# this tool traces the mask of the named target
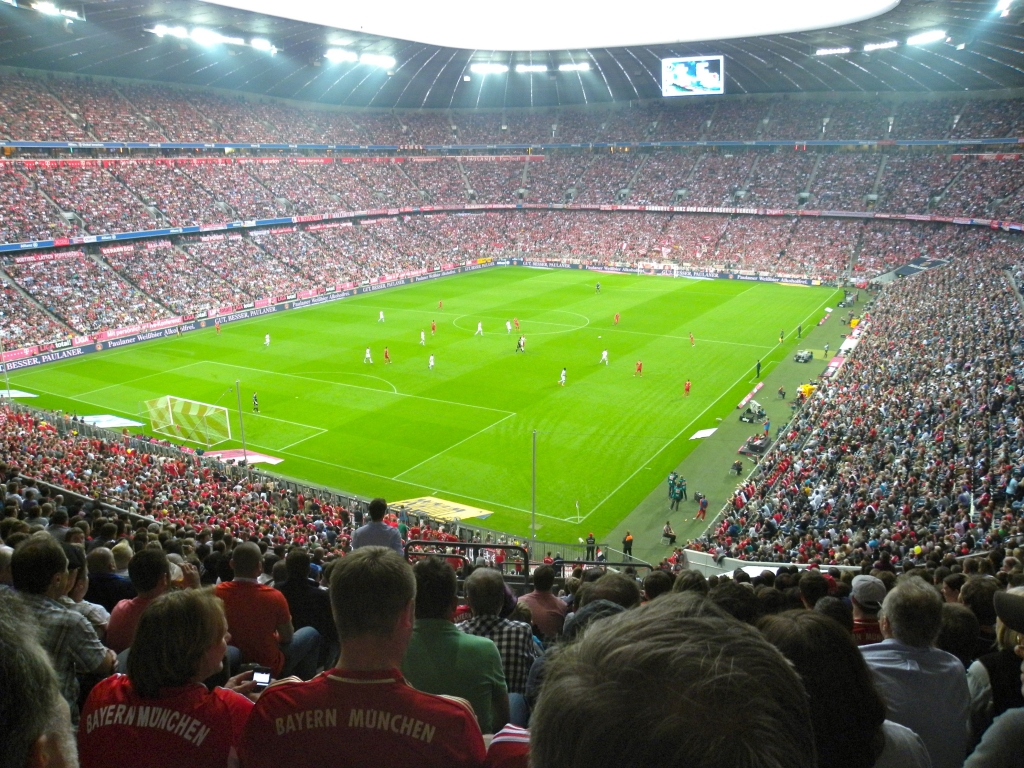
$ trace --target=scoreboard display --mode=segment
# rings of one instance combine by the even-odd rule
[[[670,58],[662,60],[662,96],[667,97],[698,95],[719,95],[724,93],[724,56],[702,56],[698,57]]]

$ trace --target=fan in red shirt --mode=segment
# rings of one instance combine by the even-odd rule
[[[407,685],[399,670],[412,633],[415,605],[415,582],[410,564],[390,548],[362,547],[339,561],[331,573],[330,596],[342,650],[336,667],[305,683],[289,678],[273,685],[262,694],[245,728],[239,753],[245,768],[319,768],[324,765],[343,765],[353,768],[396,768],[408,766],[450,768],[481,766],[486,755],[483,739],[471,706],[462,699],[423,693]]]
[[[202,681],[221,670],[229,636],[222,604],[209,591],[185,590],[161,595],[144,611],[137,629],[128,663],[128,674],[105,678],[93,688],[83,710],[79,727],[79,751],[82,768],[100,768],[113,765],[131,765],[158,768],[184,766],[199,768],[220,768],[236,764],[236,748],[253,704],[244,694],[254,689],[250,672],[230,679],[227,688],[206,689]]]

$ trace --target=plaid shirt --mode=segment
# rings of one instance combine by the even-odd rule
[[[91,673],[101,666],[106,657],[106,649],[100,641],[90,621],[78,611],[71,610],[44,595],[19,593],[27,607],[32,611],[41,629],[40,640],[50,657],[57,675],[61,692],[69,704],[73,722],[77,724],[79,687],[77,674]]]
[[[501,658],[509,693],[525,694],[526,685],[528,674],[533,662],[540,654],[533,637],[531,626],[525,623],[507,620],[494,615],[473,617],[457,626],[468,634],[489,638],[495,643]]]

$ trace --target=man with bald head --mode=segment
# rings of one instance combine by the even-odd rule
[[[263,555],[257,543],[245,542],[235,547],[230,560],[235,579],[217,585],[214,592],[224,603],[232,645],[238,649],[240,663],[254,663],[271,668],[274,679],[294,675],[306,681],[314,676],[321,643],[321,636],[313,626],[294,631],[287,600],[278,590],[258,582],[263,569]]]
[[[88,590],[84,599],[89,602],[101,605],[109,612],[113,610],[116,604],[122,600],[134,598],[137,594],[129,579],[119,576],[116,572],[116,563],[111,549],[102,546],[92,549],[88,554],[86,560],[90,579]]]

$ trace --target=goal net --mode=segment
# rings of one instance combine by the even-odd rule
[[[168,395],[144,402],[145,410],[148,416],[151,429],[156,433],[172,438],[200,444],[208,448],[231,439],[230,419],[227,408]]]

